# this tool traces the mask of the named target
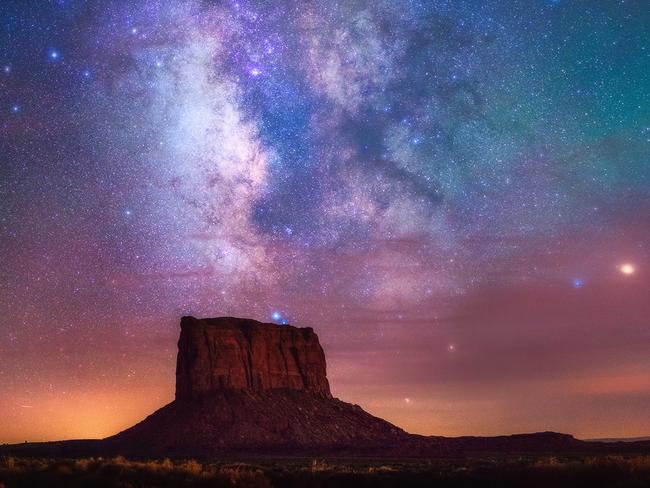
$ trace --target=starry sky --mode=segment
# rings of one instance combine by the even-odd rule
[[[107,436],[130,425],[172,399],[179,316],[239,316],[315,327],[325,348],[333,393],[413,432],[443,435],[487,435],[548,430],[568,432],[583,438],[650,435],[650,259],[650,13],[644,0],[584,0],[162,1],[2,0],[0,14],[0,442]]]

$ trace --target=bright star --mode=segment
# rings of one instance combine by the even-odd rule
[[[456,347],[454,344],[449,344],[448,347],[448,351],[452,352],[455,351]]]
[[[580,278],[574,278],[572,282],[574,287],[577,288],[581,288],[584,284],[584,280]]]
[[[630,275],[634,274],[636,270],[634,265],[630,263],[624,263],[619,266],[619,268],[620,272],[625,275]]]
[[[271,316],[273,321],[280,323],[282,325],[287,325],[289,321],[285,318],[283,316],[280,312],[276,311],[274,311]]]
[[[54,61],[58,60],[60,56],[60,52],[58,50],[54,49],[50,50],[48,55],[50,59]]]

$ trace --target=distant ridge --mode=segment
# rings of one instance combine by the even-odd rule
[[[610,443],[625,442],[625,443],[632,442],[641,442],[650,441],[650,436],[643,436],[641,437],[617,438],[604,438],[588,439],[585,441],[592,442]]]

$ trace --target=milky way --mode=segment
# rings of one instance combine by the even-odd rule
[[[415,432],[443,434],[489,434],[552,429],[588,436],[639,435],[650,433],[650,335],[647,274],[650,203],[650,18],[644,1],[521,0],[517,1],[112,2],[62,0],[49,2],[5,2],[1,5],[0,72],[0,250],[3,263],[0,278],[0,415],[13,425],[0,425],[0,441],[109,435],[171,399],[178,317],[233,315],[315,327],[325,346],[334,393]]]

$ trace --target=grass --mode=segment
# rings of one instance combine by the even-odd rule
[[[414,486],[428,486],[461,488],[470,486],[505,487],[650,487],[650,456],[607,456],[538,457],[530,456],[488,456],[458,460],[288,459],[259,459],[240,462],[185,460],[130,460],[123,457],[109,458],[56,459],[0,457],[0,488],[41,486],[56,487],[160,487],[195,486],[260,488],[313,486],[317,487]]]
[[[51,459],[6,457],[0,460],[0,488],[39,486],[102,487],[118,486],[124,488],[148,486],[155,487],[188,486],[235,487],[272,487],[262,470],[250,466],[204,463],[194,460],[173,461],[169,459],[141,461],[131,460],[119,456],[114,458]]]

